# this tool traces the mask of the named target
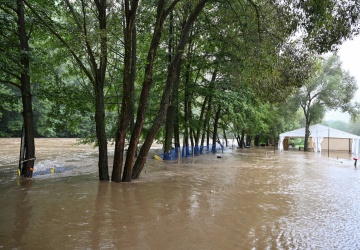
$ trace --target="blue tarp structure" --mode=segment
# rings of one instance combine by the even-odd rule
[[[53,168],[48,168],[36,171],[34,171],[33,176],[45,175],[50,174],[56,173],[60,173],[64,172],[69,171],[75,168],[76,167],[65,167],[57,166]]]
[[[180,151],[180,155],[181,159],[183,157],[196,156],[200,154],[206,154],[210,152],[215,152],[222,149],[224,147],[220,144],[212,145],[211,143],[211,145],[202,147],[203,146],[187,147],[177,147],[166,153],[160,156],[164,160],[173,160],[177,159],[179,154],[179,149]]]

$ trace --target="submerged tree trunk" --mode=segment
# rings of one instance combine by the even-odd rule
[[[236,138],[238,145],[238,147],[241,148],[241,139],[239,133],[238,135],[237,133]]]
[[[185,94],[184,92],[184,145],[183,143],[184,151],[186,156],[190,154],[189,143],[189,136],[190,110],[189,105],[190,107],[189,100],[189,91],[188,86],[189,88],[190,74],[190,62],[187,62],[185,75],[184,90]]]
[[[139,178],[141,172],[143,168],[145,163],[145,159],[150,149],[152,143],[164,120],[166,115],[169,104],[172,87],[173,83],[178,78],[177,74],[181,65],[181,58],[183,54],[183,51],[187,41],[190,30],[193,24],[201,12],[205,5],[209,0],[200,0],[187,20],[181,34],[179,42],[177,47],[175,56],[171,64],[169,69],[165,87],[162,98],[160,106],[161,108],[158,113],[153,124],[148,133],[145,139],[143,146],[141,147],[139,156],[137,158],[133,169],[132,178]]]
[[[228,147],[228,143],[226,133],[225,127],[223,124],[222,128],[223,130],[223,134],[225,141],[225,147]]]
[[[148,98],[152,83],[153,68],[158,48],[162,34],[163,25],[165,20],[169,14],[175,6],[178,1],[175,0],[166,10],[165,7],[165,0],[159,0],[157,7],[157,13],[156,22],[151,43],[148,52],[147,61],[145,71],[145,78],[142,87],[137,114],[136,121],[131,137],[129,147],[127,152],[126,157],[123,176],[122,181],[126,182],[130,182],[132,177],[133,167],[134,158],[136,153],[136,148],[138,144],[145,120],[145,113],[147,106]],[[141,149],[137,158],[143,158],[145,162],[145,156]],[[148,142],[144,142],[143,146],[149,144]],[[149,147],[149,149],[152,143],[151,140]]]
[[[246,137],[246,141],[245,145],[248,147],[252,146],[251,145],[252,140],[252,136],[251,135],[247,135]]]
[[[99,180],[104,181],[108,181],[109,179],[108,165],[107,148],[107,138],[105,130],[105,114],[104,103],[103,88],[100,86],[98,86],[98,89],[95,94],[96,94],[95,120],[96,124],[96,130],[98,145],[99,149],[98,150],[99,154],[98,159]]]
[[[69,0],[65,0],[65,4],[69,9],[69,14],[73,17],[74,25],[73,29],[80,33],[79,40],[85,49],[88,60],[91,70],[82,62],[83,52],[79,55],[71,44],[66,41],[52,24],[53,20],[48,20],[49,17],[44,18],[41,13],[36,10],[29,2],[23,0],[27,6],[47,29],[54,35],[71,55],[79,67],[88,78],[92,85],[95,97],[95,115],[96,133],[99,150],[99,159],[98,163],[99,175],[100,180],[109,181],[107,151],[107,139],[105,125],[105,111],[104,90],[107,67],[107,59],[108,55],[107,46],[107,0],[98,0],[94,2],[97,11],[96,16],[99,27],[98,39],[91,40],[87,39],[88,35],[89,29],[95,29],[95,27],[88,28],[87,25],[86,18],[89,13],[86,13],[87,7],[89,7],[87,2],[81,1],[81,14],[77,12],[78,9],[73,6],[74,2]],[[92,44],[91,42],[96,40],[100,44]],[[94,51],[99,49],[99,53]],[[91,11],[96,10],[93,7]]]
[[[309,141],[310,131],[309,129],[311,121],[309,108],[311,101],[309,101],[309,104],[302,106],[305,117],[305,130],[304,147],[304,151],[308,151],[309,149]]]
[[[173,87],[171,100],[169,108],[166,116],[165,131],[164,153],[164,159],[170,159],[170,152],[172,148],[172,140],[174,135],[177,106],[178,85],[178,81],[176,81]],[[169,65],[171,64],[173,53],[173,12],[171,12],[170,15],[169,20],[170,18],[169,25],[169,31],[168,52],[168,61]]]
[[[305,132],[304,147],[304,151],[308,151],[309,149],[309,141],[310,131],[309,129],[310,125],[307,121],[306,123],[305,128]]]
[[[135,41],[131,40],[136,39],[135,30],[135,25],[136,13],[138,5],[138,1],[132,1],[131,7],[129,0],[125,0],[125,4],[124,46],[125,51],[124,58],[123,83],[123,91],[122,89],[123,96],[120,115],[119,120],[119,124],[115,140],[115,149],[113,167],[112,177],[112,181],[117,182],[121,182],[121,175],[124,158],[125,142],[126,138],[126,134],[129,127],[132,115],[134,95],[134,81],[133,71],[132,67],[136,67],[134,62],[136,55],[134,57],[133,50],[133,45]]]
[[[207,147],[209,144],[209,123],[211,115],[212,103],[212,95],[216,79],[217,75],[217,69],[215,69],[212,75],[212,76],[209,87],[210,91],[210,94],[211,95],[207,96],[208,101],[207,102],[207,107],[204,121],[203,126],[203,131],[201,141],[201,145],[203,148],[206,132],[207,134]],[[202,104],[205,105],[206,105],[206,103]]]
[[[164,152],[165,158],[166,158],[169,151],[171,151],[172,147],[172,141],[174,136],[174,145],[179,151],[180,149],[180,140],[178,119],[179,113],[178,100],[179,78],[178,76],[175,81],[173,86],[170,104],[167,112],[166,119],[165,130],[166,128],[165,135],[165,141]],[[176,74],[179,76],[180,71]]]
[[[180,153],[180,134],[179,117],[179,107],[177,104],[175,110],[175,115],[174,132],[174,144],[175,148],[177,148]],[[180,80],[177,80],[177,84],[179,81]],[[176,99],[178,100],[178,98]],[[178,101],[176,102],[178,103]]]
[[[106,32],[107,28],[107,12],[106,14],[107,5],[106,0],[98,0],[96,5],[98,12],[98,19],[100,31],[100,52],[101,50],[98,66],[94,57],[93,59],[93,68],[96,69],[95,74],[95,82],[96,108],[96,112],[95,116],[96,122],[96,129],[99,148],[99,161],[98,165],[99,171],[99,179],[103,181],[108,181],[109,179],[108,163],[107,150],[107,139],[105,125],[105,105],[104,90],[107,67],[107,36]],[[90,46],[88,45],[89,54],[92,54]]]
[[[217,137],[218,131],[217,133],[218,129],[218,124],[220,117],[221,110],[221,106],[222,105],[218,104],[218,108],[216,112],[214,123],[213,139],[212,152],[215,153],[216,153],[216,146],[218,135]]]
[[[240,148],[244,148],[244,146],[245,142],[244,144],[245,138],[245,130],[242,130],[242,132],[240,142]]]
[[[260,146],[260,137],[261,136],[257,135],[256,134],[254,144],[256,147]]]
[[[20,78],[21,84],[21,91],[23,110],[22,114],[23,118],[25,134],[25,157],[21,174],[21,176],[28,177],[32,177],[33,170],[34,166],[35,150],[34,135],[33,118],[32,103],[31,86],[29,70],[30,66],[28,36],[26,32],[25,18],[24,9],[24,2],[21,0],[17,0],[17,15],[18,35],[20,43],[20,63],[23,68]]]
[[[206,96],[204,100],[201,108],[199,122],[200,122],[199,125],[202,121],[203,122],[205,112],[206,104],[207,104],[208,96]],[[196,131],[194,132],[195,134],[194,136],[195,146],[199,146],[200,136],[201,131],[201,127],[202,126],[198,125]]]

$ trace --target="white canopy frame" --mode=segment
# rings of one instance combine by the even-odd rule
[[[352,145],[351,150],[352,154],[357,155],[359,154],[359,146],[360,136],[355,135],[339,130],[328,127],[320,124],[316,124],[309,127],[310,133],[309,138],[311,138],[314,144],[314,152],[321,152],[322,148],[321,147],[321,143],[325,137],[329,139],[332,138],[348,139],[351,140]],[[285,138],[305,138],[305,128],[301,128],[295,130],[286,132],[279,135],[279,141],[278,148],[281,153],[284,149],[283,146],[283,142]]]

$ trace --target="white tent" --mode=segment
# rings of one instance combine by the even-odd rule
[[[311,138],[313,143],[314,152],[321,152],[321,144],[324,139],[328,140],[328,144],[330,141],[330,139],[348,139],[351,146],[351,153],[358,155],[359,151],[359,144],[360,136],[355,135],[342,131],[325,126],[323,125],[317,124],[309,127],[310,132],[309,139]],[[283,142],[285,138],[305,138],[305,128],[301,128],[295,130],[283,133],[279,135],[279,142],[278,147],[280,151],[284,150]]]

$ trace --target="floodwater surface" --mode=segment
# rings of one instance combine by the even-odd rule
[[[306,153],[297,151],[274,152],[272,148],[231,149],[219,153],[186,158],[172,162],[163,162],[151,159],[155,152],[149,154],[146,166],[139,180],[128,183],[99,182],[97,170],[97,150],[87,145],[75,145],[76,139],[36,139],[37,148],[34,177],[30,180],[18,179],[16,172],[19,148],[19,139],[0,139],[0,249],[280,249],[360,249],[360,170],[355,170],[351,154],[330,152],[330,157],[325,154]],[[54,166],[55,173],[48,172]],[[111,155],[108,160],[111,166]]]

